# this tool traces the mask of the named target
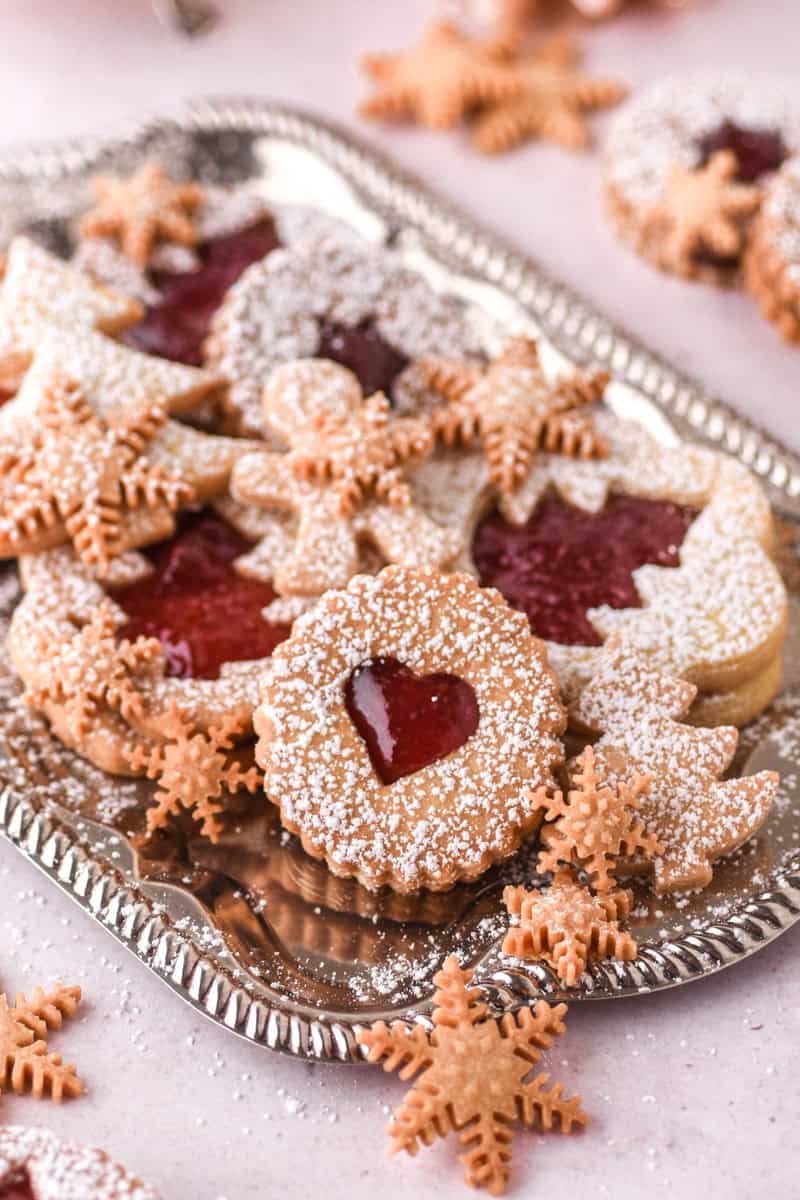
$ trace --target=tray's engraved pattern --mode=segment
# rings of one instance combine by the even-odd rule
[[[40,198],[57,181],[72,196],[81,194],[87,172],[109,164],[118,165],[162,145],[214,138],[224,160],[231,138],[281,138],[314,154],[344,177],[368,212],[381,216],[391,236],[411,229],[421,237],[431,254],[451,270],[471,274],[514,298],[558,348],[574,359],[604,364],[664,412],[678,433],[707,441],[736,455],[764,479],[778,508],[800,520],[800,461],[623,333],[509,247],[484,233],[367,148],[321,121],[294,110],[251,100],[198,100],[176,119],[148,121],[118,140],[83,139],[58,146],[35,147],[0,157],[0,235],[12,228],[14,211],[39,212]],[[320,1061],[358,1062],[362,1058],[355,1038],[360,1023],[374,1016],[400,1016],[429,1025],[429,1007],[423,1004],[403,1013],[326,1014],[297,1004],[230,969],[223,955],[203,951],[171,918],[149,884],[132,885],[107,854],[84,839],[79,821],[75,828],[47,814],[19,792],[18,767],[0,751],[0,775],[9,781],[0,793],[0,832],[197,1010],[253,1042],[300,1057]],[[800,857],[798,853],[771,878],[771,886],[720,920],[675,939],[643,946],[637,961],[591,963],[579,996],[612,999],[670,987],[713,973],[765,946],[800,917]],[[503,961],[494,947],[477,966],[476,980],[497,1013],[541,996],[563,997],[558,981],[544,965]]]

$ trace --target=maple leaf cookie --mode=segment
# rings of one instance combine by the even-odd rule
[[[383,391],[401,415],[427,407],[429,399],[413,361],[429,353],[481,357],[479,338],[470,328],[461,305],[453,298],[435,293],[421,276],[405,267],[398,252],[327,235],[276,251],[252,266],[234,283],[213,319],[206,345],[206,366],[227,380],[228,388],[223,403],[227,424],[234,432],[262,436],[266,434],[261,391],[273,368],[294,360],[315,356],[335,361],[354,370],[366,394]]]
[[[746,285],[757,301],[764,316],[775,324],[787,342],[800,342],[800,152],[785,162],[777,174],[765,187],[762,209],[752,228],[744,263]]]
[[[772,176],[786,159],[800,151],[800,106],[791,88],[781,81],[721,72],[672,77],[637,94],[615,119],[606,147],[606,193],[608,212],[620,236],[655,267],[711,283],[729,283],[738,279],[744,249],[763,196]]]
[[[481,874],[492,863],[508,856],[539,823],[531,789],[548,784],[559,757],[564,718],[556,683],[523,615],[509,608],[496,591],[481,589],[467,576],[389,566],[376,576],[357,576],[344,591],[328,591],[315,608],[295,622],[290,638],[276,649],[253,722],[259,737],[256,756],[264,771],[266,795],[279,807],[283,826],[298,834],[307,853],[325,860],[335,875],[353,876],[370,889],[387,884],[400,893],[424,887],[436,891]]]
[[[429,27],[417,47],[394,54],[371,54],[362,59],[363,70],[378,84],[378,89],[360,108],[361,115],[384,120],[412,120],[435,129],[447,128],[456,124],[472,109],[491,100],[500,100],[516,94],[521,90],[521,81],[509,66],[510,48],[505,38],[484,44],[470,39],[451,23],[442,22]]]
[[[245,455],[238,463],[230,485],[235,500],[292,515],[296,521],[294,536],[277,562],[274,530],[239,566],[250,575],[268,577],[280,597],[315,598],[331,587],[342,587],[358,572],[365,540],[372,544],[384,560],[408,566],[447,566],[461,551],[461,541],[453,530],[440,528],[417,506],[407,476],[409,466],[430,454],[434,438],[426,423],[416,418],[391,418],[387,399],[380,394],[364,399],[356,376],[345,368],[324,360],[310,359],[280,366],[269,378],[263,397],[266,425],[290,446],[287,453],[264,451]]]

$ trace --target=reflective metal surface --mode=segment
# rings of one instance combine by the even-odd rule
[[[220,845],[197,839],[190,822],[172,835],[145,836],[143,817],[151,784],[110,779],[61,747],[22,702],[7,661],[0,658],[0,831],[183,997],[208,1016],[260,1044],[313,1059],[358,1061],[354,1032],[360,1021],[402,1015],[426,1022],[433,974],[451,950],[477,965],[477,978],[498,1011],[540,995],[561,994],[547,968],[502,960],[496,949],[505,924],[498,899],[505,881],[527,877],[525,854],[448,894],[401,897],[335,878],[280,829],[275,812],[261,797],[248,798],[230,817]],[[389,241],[436,286],[462,298],[488,349],[508,329],[528,329],[548,339],[548,354],[605,364],[616,374],[608,402],[619,413],[641,422],[666,443],[688,435],[734,452],[762,477],[782,514],[787,580],[794,595],[800,595],[796,524],[800,519],[800,462],[620,333],[514,252],[487,238],[455,212],[356,143],[309,117],[255,102],[201,102],[178,120],[153,122],[113,144],[90,141],[20,152],[0,162],[0,235],[27,227],[54,245],[64,244],[66,218],[85,201],[87,177],[99,168],[123,168],[154,152],[206,179],[255,181],[272,205],[314,207],[374,242]],[[717,869],[711,888],[678,902],[641,896],[634,921],[642,953],[634,963],[595,963],[570,998],[627,996],[690,981],[748,956],[800,916],[800,805],[798,801],[800,678],[790,678],[778,705],[743,736],[738,768],[778,767],[787,779],[769,823],[755,841]],[[0,577],[0,613],[6,618],[17,598],[13,570]],[[794,611],[791,637],[796,641],[800,624]]]

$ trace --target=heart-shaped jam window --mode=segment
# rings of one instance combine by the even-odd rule
[[[29,1177],[26,1172],[0,1182],[0,1200],[36,1200]]]
[[[442,759],[462,746],[476,730],[479,722],[479,710],[474,691],[467,682],[457,676],[441,673],[420,676],[395,658],[379,657],[368,661],[356,668],[348,680],[345,689],[346,707],[353,724],[366,745],[376,774],[386,786]]]

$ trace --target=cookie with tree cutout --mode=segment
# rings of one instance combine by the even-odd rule
[[[800,150],[800,106],[790,82],[779,77],[749,76],[722,71],[670,77],[638,92],[614,120],[606,147],[605,191],[609,216],[620,237],[654,266],[705,282],[726,284],[739,281],[743,252],[765,190],[782,163]]]
[[[699,688],[692,718],[744,724],[770,703],[781,685],[781,654],[787,630],[787,592],[772,558],[773,524],[768,501],[759,483],[745,467],[724,456],[690,444],[662,443],[634,422],[625,421],[603,408],[578,410],[576,415],[591,431],[591,442],[603,453],[585,458],[550,452],[531,434],[535,389],[518,411],[524,415],[521,440],[516,438],[514,422],[504,423],[504,406],[487,403],[492,436],[497,438],[496,467],[483,463],[473,447],[454,452],[445,449],[415,470],[411,481],[421,503],[439,523],[459,530],[468,552],[457,563],[528,614],[534,632],[547,641],[550,658],[566,696],[573,699],[589,677],[601,643],[617,630],[666,671],[685,676]],[[490,384],[493,367],[484,373],[469,364],[459,371],[449,367],[442,378],[456,381],[452,390],[458,415],[475,379]],[[574,391],[575,379],[567,375],[558,386],[541,389],[546,398]],[[472,437],[479,414],[469,411],[466,432]],[[513,368],[516,383],[531,373]],[[433,419],[447,422],[448,406]]]
[[[660,845],[650,864],[634,853],[626,863],[627,869],[650,872],[656,894],[704,887],[711,881],[714,862],[738,849],[756,833],[769,814],[780,779],[773,771],[724,780],[736,749],[739,735],[734,727],[700,728],[683,723],[694,697],[694,686],[664,673],[616,635],[605,644],[594,675],[572,707],[572,716],[579,726],[601,736],[594,749],[598,777],[606,784],[620,787],[641,772],[651,777],[650,789],[641,795],[640,817],[647,831]]]

